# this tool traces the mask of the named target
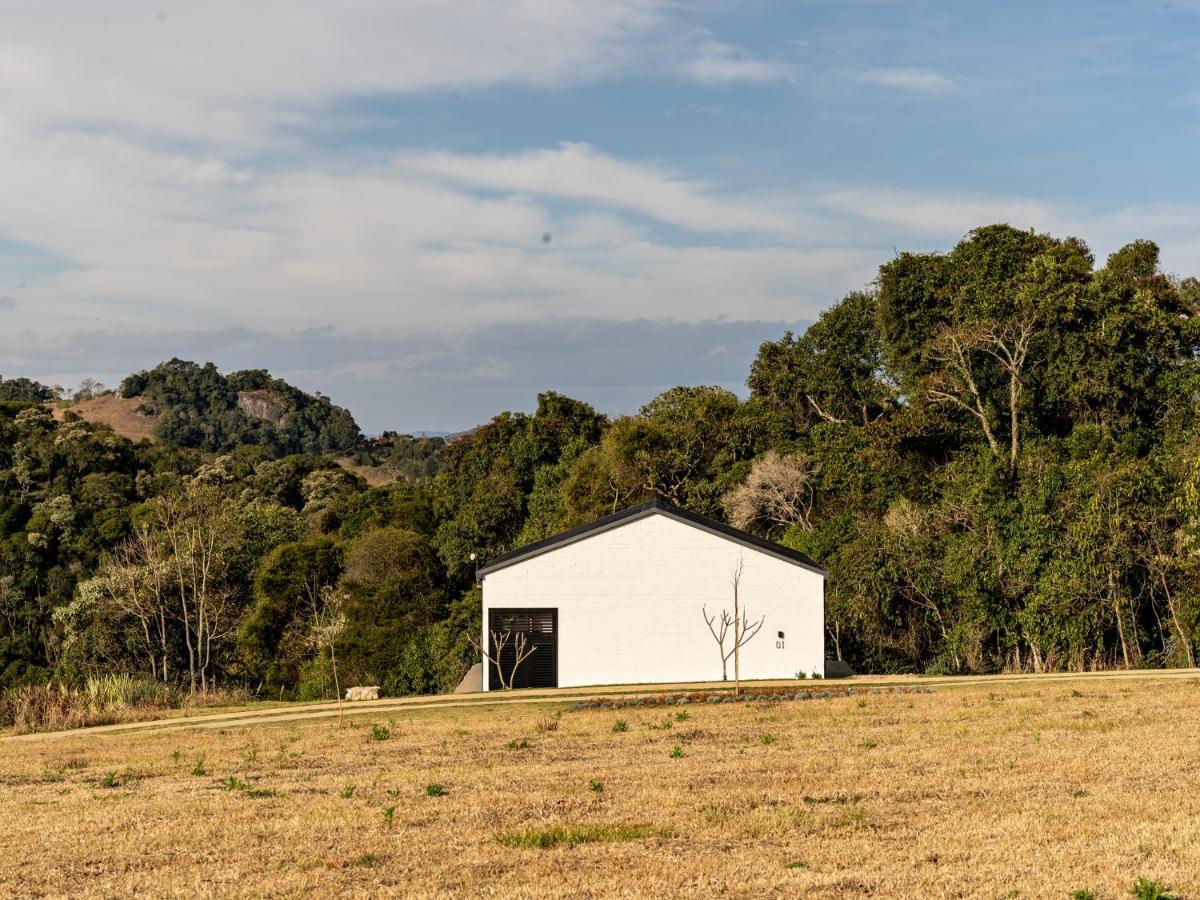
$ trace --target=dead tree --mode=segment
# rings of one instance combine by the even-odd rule
[[[706,607],[702,607],[702,613],[714,639],[718,644],[722,658],[723,680],[727,680],[727,662],[731,656],[734,661],[735,696],[740,696],[740,651],[761,629],[765,622],[765,616],[761,617],[755,622],[751,622],[747,611],[740,606],[740,583],[744,569],[744,561],[740,556],[730,578],[733,591],[733,615],[724,609],[718,614],[710,617],[707,613]],[[732,626],[732,645],[729,651],[725,651],[725,640]],[[719,627],[713,625],[719,620]]]
[[[736,527],[747,530],[760,525],[767,528],[789,526],[797,524],[805,531],[812,531],[811,513],[814,499],[814,485],[820,473],[820,466],[799,455],[784,457],[773,451],[768,451],[754,461],[746,481],[725,495],[723,502],[731,523]]]
[[[940,369],[930,381],[926,391],[933,402],[953,405],[975,417],[979,421],[990,449],[997,457],[1002,453],[995,435],[985,402],[977,382],[972,356],[984,339],[979,330],[963,331],[947,328],[935,339],[931,355],[932,359],[940,365]]]
[[[740,648],[746,645],[761,629],[765,621],[765,616],[761,617],[756,623],[750,624],[747,610],[740,608],[739,591],[740,583],[744,568],[744,561],[740,556],[731,577],[734,604],[733,623],[734,630],[733,641],[733,649],[735,684],[735,696],[740,695]]]
[[[483,658],[496,667],[502,689],[512,690],[516,674],[522,663],[536,651],[537,646],[529,642],[524,632],[519,632],[514,636],[510,630],[500,632],[490,631],[492,652],[488,653],[472,635],[468,637],[469,642]],[[511,639],[514,652],[514,662],[506,680],[502,661],[504,648],[508,646]]]
[[[733,651],[725,652],[725,642],[729,627],[733,623],[728,611],[722,610],[719,615],[720,627],[714,627],[714,623],[718,620],[718,615],[708,616],[706,606],[702,608],[702,614],[714,639],[718,644],[722,662],[722,681],[727,680],[727,663]]]
[[[337,670],[335,645],[347,625],[347,617],[343,607],[347,595],[339,594],[330,586],[324,586],[309,595],[310,609],[310,627],[309,640],[319,656],[324,647],[328,647],[334,685],[334,689],[338,704],[338,724],[340,729],[342,724],[343,710],[343,699]]]
[[[1008,464],[1010,473],[1015,471],[1020,450],[1020,412],[1024,384],[1023,380],[1035,331],[1035,324],[1030,319],[1002,324],[992,323],[965,329],[946,329],[935,339],[931,356],[941,367],[926,387],[928,395],[933,402],[954,405],[978,419],[991,451],[1000,458],[1003,454],[976,376],[974,357],[979,351],[991,357],[999,369],[1008,378],[1008,398],[1009,435]]]

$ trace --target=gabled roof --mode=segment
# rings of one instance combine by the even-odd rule
[[[514,564],[651,515],[662,515],[722,537],[746,547],[757,550],[824,576],[828,573],[808,556],[800,552],[713,519],[700,515],[658,500],[649,502],[622,510],[586,524],[499,555],[477,571],[479,578]]]

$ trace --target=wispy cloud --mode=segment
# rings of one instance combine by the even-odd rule
[[[695,49],[692,55],[681,63],[680,70],[686,76],[699,82],[709,84],[734,83],[761,83],[791,79],[792,70],[786,65],[757,57],[749,51],[709,38],[700,43]]]
[[[1032,228],[1058,236],[1073,235],[1085,240],[1100,258],[1133,240],[1147,238],[1157,241],[1161,248],[1163,269],[1184,276],[1196,274],[1196,259],[1200,249],[1200,205],[1193,203],[1158,203],[1133,205],[1098,211],[1026,196],[854,188],[828,192],[815,199],[816,205],[843,215],[862,229],[872,228],[879,235],[912,242],[935,242],[935,247],[952,244],[972,229],[986,224],[1003,223],[1020,228]]]
[[[384,92],[398,93],[517,84],[556,87],[589,82],[618,71],[642,54],[642,43],[663,21],[661,0],[521,0],[517,2],[414,0],[402,3],[330,3],[319,0],[265,0],[261,2],[161,0],[153,5],[112,1],[99,10],[90,0],[66,0],[52,4],[30,4],[6,12],[0,43],[0,102],[7,120],[59,127],[67,124],[127,129],[144,134],[246,147],[270,138],[280,129],[305,121],[323,104],[340,96]]]
[[[953,239],[982,224],[1003,222],[1018,227],[1047,228],[1061,221],[1062,216],[1051,204],[1029,198],[878,189],[853,188],[830,192],[820,197],[818,202],[826,208],[848,214],[858,219],[891,227],[895,232],[906,236],[948,238]]]
[[[906,67],[873,69],[860,73],[856,79],[860,82],[892,90],[928,94],[940,94],[950,92],[954,87],[954,83],[947,77],[935,71],[920,68]]]
[[[461,183],[488,189],[585,200],[638,212],[666,223],[701,232],[725,232],[796,233],[800,224],[795,213],[783,210],[781,204],[742,196],[722,196],[710,183],[682,177],[663,166],[616,159],[585,143],[564,143],[553,149],[539,149],[513,155],[467,155],[444,153],[408,154],[397,158],[402,167]]]

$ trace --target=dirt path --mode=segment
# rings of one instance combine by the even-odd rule
[[[729,682],[696,682],[658,685],[625,685],[602,687],[525,690],[509,693],[456,694],[384,699],[343,704],[345,715],[356,717],[390,712],[456,708],[505,704],[526,705],[572,702],[585,699],[625,696],[645,696],[683,691],[733,691]],[[193,729],[225,729],[332,718],[339,716],[338,702],[281,705],[268,709],[252,706],[242,709],[60,731],[7,736],[0,741],[33,741],[140,731],[173,731]],[[749,689],[777,688],[788,689],[857,688],[915,686],[930,688],[966,687],[1000,683],[1027,682],[1031,684],[1083,680],[1172,680],[1200,678],[1200,669],[1114,671],[1095,673],[1012,674],[1008,675],[933,677],[892,676],[861,676],[817,684],[792,680],[746,682]]]

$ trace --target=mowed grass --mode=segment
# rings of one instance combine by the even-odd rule
[[[1081,680],[940,687],[932,694],[885,693],[799,702],[689,705],[681,718],[676,707],[573,711],[552,704],[415,710],[350,719],[340,730],[333,720],[210,730],[111,734],[0,743],[0,895],[296,896],[312,895],[695,896],[1067,897],[1085,887],[1096,897],[1123,897],[1140,876],[1173,886],[1176,896],[1200,896],[1200,687],[1195,680]]]

